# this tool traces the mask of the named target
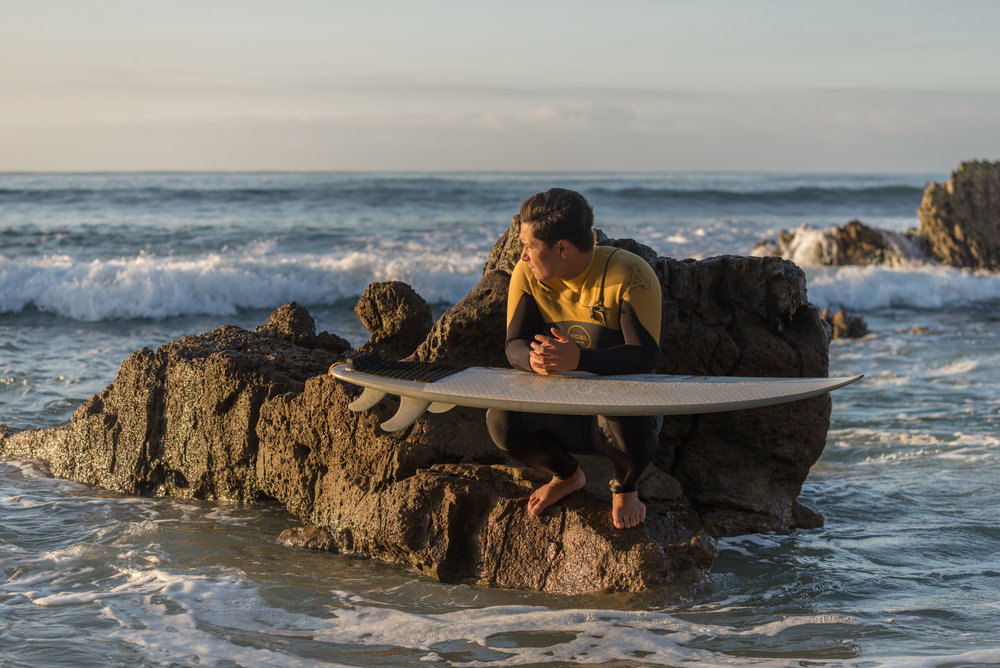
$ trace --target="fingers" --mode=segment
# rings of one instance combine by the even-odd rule
[[[576,368],[579,358],[579,348],[556,327],[551,328],[552,337],[541,334],[536,335],[534,341],[530,343],[530,364],[537,373],[554,373]]]
[[[553,336],[549,337],[541,334],[535,335],[535,341],[530,346],[539,351],[556,349],[556,344],[564,344],[572,341],[556,327],[552,327],[550,330]]]
[[[532,369],[537,373],[543,375],[547,375],[553,371],[554,365],[551,363],[547,363],[533,356],[529,360]]]
[[[547,354],[532,351],[529,355],[529,362],[533,370],[543,375],[557,371],[558,364],[556,359]]]

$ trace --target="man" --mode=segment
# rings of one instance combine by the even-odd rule
[[[654,372],[660,349],[662,302],[659,279],[645,261],[626,250],[594,245],[592,208],[581,193],[555,188],[527,199],[520,209],[520,239],[525,249],[512,274],[508,297],[506,354],[513,367],[545,375],[578,370],[604,375]],[[612,520],[617,528],[631,528],[645,520],[645,506],[638,498],[636,482],[656,452],[662,417],[640,416],[633,417],[542,415],[490,409],[487,414],[487,425],[495,444],[523,463],[553,474],[549,482],[532,492],[527,509],[535,515],[585,485],[585,476],[571,453],[603,453],[612,460],[616,473],[610,484],[613,493]]]

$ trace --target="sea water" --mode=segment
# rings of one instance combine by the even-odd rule
[[[402,568],[345,556],[284,548],[274,541],[280,530],[299,522],[281,508],[128,497],[47,476],[34,462],[0,461],[0,666],[463,666],[578,665],[947,666],[1000,665],[1000,373],[1000,276],[916,263],[894,268],[806,267],[810,302],[864,316],[870,335],[831,343],[830,375],[867,374],[862,382],[836,392],[826,450],[805,483],[800,499],[827,518],[820,530],[726,538],[705,589],[685,601],[652,595],[566,597],[438,583]],[[273,308],[293,299],[309,308],[318,326],[360,344],[368,336],[351,309],[368,282],[406,280],[440,313],[476,284],[488,252],[526,196],[556,185],[582,190],[594,206],[598,226],[612,237],[632,237],[676,259],[750,253],[755,243],[807,222],[816,229],[853,220],[900,233],[919,224],[915,213],[926,183],[949,178],[942,174],[392,174],[326,173],[0,174],[0,421],[16,429],[64,424],[78,405],[110,382],[130,352],[226,324],[257,327]]]

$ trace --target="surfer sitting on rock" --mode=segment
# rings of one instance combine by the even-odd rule
[[[600,375],[653,373],[659,356],[662,309],[660,282],[651,267],[641,258],[622,249],[594,245],[593,210],[585,198],[575,191],[555,188],[528,198],[520,209],[520,240],[524,249],[511,277],[507,306],[506,356],[514,367],[544,375],[579,369]],[[585,485],[585,476],[572,454],[604,453],[614,464],[615,474],[610,484],[613,493],[612,520],[617,528],[631,528],[645,520],[645,506],[638,498],[637,481],[656,453],[662,416],[626,416],[549,415],[488,409],[487,426],[496,445],[523,463],[552,473],[550,481],[533,492],[527,509],[535,515]]]

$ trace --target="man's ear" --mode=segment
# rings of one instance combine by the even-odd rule
[[[568,250],[568,241],[564,240],[559,240],[556,245],[556,248],[559,253],[560,257],[565,258],[567,254]]]

